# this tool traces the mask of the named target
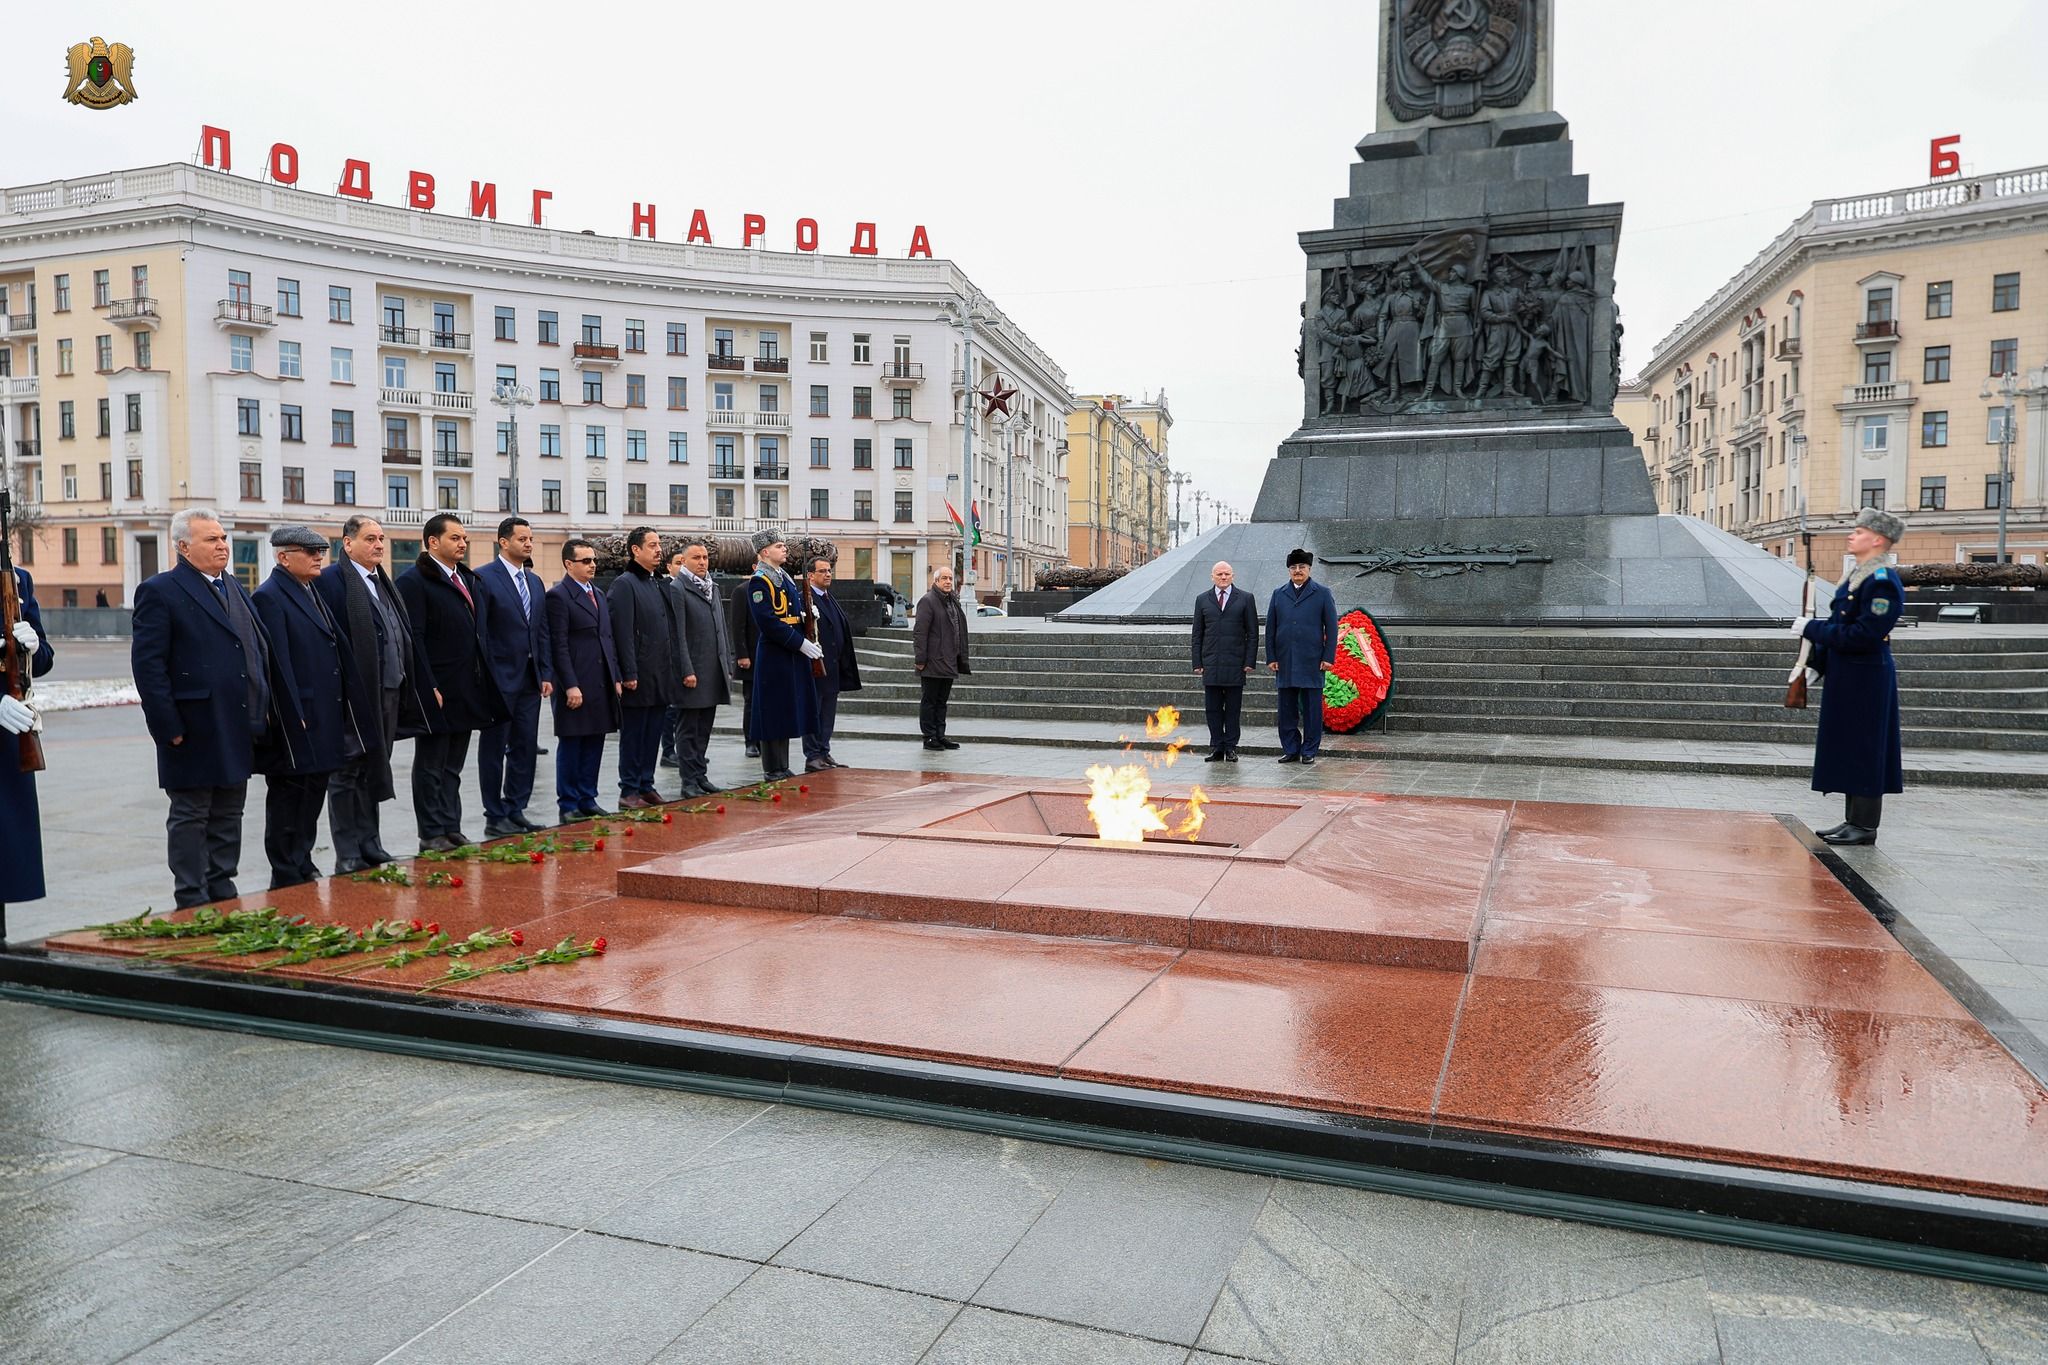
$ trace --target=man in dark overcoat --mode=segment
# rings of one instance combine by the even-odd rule
[[[756,637],[753,660],[754,701],[747,734],[760,749],[764,781],[793,777],[789,762],[789,740],[812,733],[817,723],[817,698],[810,662],[823,658],[820,646],[806,637],[802,623],[802,587],[784,569],[788,547],[780,532],[763,528],[753,538],[757,561],[754,574],[742,588],[752,619]]]
[[[760,757],[760,748],[753,738],[752,717],[754,681],[753,665],[757,644],[757,634],[748,593],[740,590],[730,598],[728,613],[728,636],[734,652],[734,665],[731,676],[740,688],[742,707],[742,727],[746,757]]]
[[[461,781],[473,733],[506,720],[509,714],[489,665],[487,616],[494,604],[465,562],[467,535],[456,515],[438,512],[423,526],[423,551],[416,563],[398,577],[396,585],[415,631],[422,637],[426,684],[434,699],[426,717],[426,731],[416,741],[411,785],[422,850],[448,851],[472,842],[462,831]]]
[[[606,736],[620,728],[621,677],[607,598],[592,586],[597,570],[597,551],[588,539],[570,539],[561,550],[566,575],[546,595],[552,672],[556,685],[552,697],[557,750],[556,777],[558,807],[562,824],[608,814],[598,803],[599,772]]]
[[[1234,568],[1224,560],[1211,567],[1212,589],[1199,595],[1194,605],[1191,647],[1193,670],[1203,680],[1210,749],[1205,762],[1237,762],[1242,702],[1246,678],[1256,668],[1260,627],[1252,595],[1234,587]]]
[[[840,693],[862,689],[851,621],[829,591],[835,573],[832,561],[822,556],[814,556],[806,572],[808,598],[825,669],[821,677],[812,671],[818,702],[818,722],[814,731],[803,738],[806,773],[847,766],[837,761],[830,751]]]
[[[517,515],[507,517],[497,526],[497,555],[476,574],[493,603],[487,618],[487,643],[493,676],[511,714],[508,721],[480,732],[478,740],[478,770],[483,792],[487,838],[514,836],[541,828],[524,813],[532,794],[538,750],[538,727],[541,704],[552,693],[552,663],[543,598],[545,584],[530,567],[534,536],[529,522]]]
[[[306,526],[284,526],[270,533],[277,566],[251,597],[270,644],[279,677],[296,704],[302,729],[291,747],[269,744],[259,747],[255,767],[266,775],[264,848],[271,866],[271,890],[311,881],[321,875],[311,856],[330,775],[366,751],[356,715],[369,693],[356,677],[352,652],[313,585],[324,564],[329,541]]]
[[[682,692],[677,643],[679,601],[668,591],[660,537],[653,528],[641,526],[627,532],[628,563],[608,588],[614,641],[624,686],[619,744],[619,804],[622,810],[660,805],[666,800],[655,787],[655,771],[668,709]]]
[[[710,571],[708,545],[700,538],[690,538],[671,560],[670,588],[677,598],[680,629],[678,641],[682,690],[673,712],[673,734],[683,798],[702,796],[724,790],[708,775],[708,748],[717,707],[731,700],[729,677],[734,669],[734,654],[728,631],[727,614]]]
[[[1289,581],[1273,590],[1267,616],[1267,658],[1278,687],[1278,731],[1283,753],[1278,762],[1311,765],[1317,761],[1323,729],[1322,674],[1333,667],[1339,641],[1335,600],[1329,589],[1311,578],[1313,555],[1298,547],[1287,555]]]
[[[913,663],[920,682],[920,726],[925,750],[948,750],[962,747],[946,734],[951,690],[959,677],[971,675],[967,618],[955,591],[954,571],[950,566],[942,565],[932,571],[930,586],[917,605],[913,637]]]
[[[254,768],[256,748],[274,723],[282,731],[275,740],[290,750],[301,727],[290,691],[279,687],[268,641],[246,590],[228,571],[230,540],[215,511],[188,507],[172,517],[168,534],[178,558],[172,567],[137,586],[132,623],[131,666],[145,721],[157,749],[159,781],[171,801],[167,821],[168,861],[179,909],[234,898],[248,780]]]
[[[33,705],[0,692],[0,810],[6,818],[0,820],[0,944],[6,939],[5,909],[8,904],[40,899],[46,894],[35,774],[21,771],[19,735],[39,728],[39,718]],[[11,633],[11,642],[31,678],[47,674],[54,665],[54,651],[42,631],[42,621],[31,574],[14,565],[21,614]]]
[[[343,637],[364,691],[354,713],[365,751],[331,775],[328,785],[328,816],[338,875],[349,874],[396,860],[382,844],[378,806],[396,796],[391,761],[397,739],[423,734],[432,693],[421,681],[428,673],[421,640],[411,626],[405,606],[384,564],[388,538],[380,522],[358,513],[344,522],[341,559],[322,570],[314,586]]]
[[[1845,821],[1818,834],[1830,844],[1855,846],[1875,844],[1884,794],[1903,792],[1900,708],[1896,671],[1887,638],[1903,613],[1904,591],[1898,574],[1885,560],[1905,529],[1901,518],[1874,508],[1863,508],[1848,536],[1848,549],[1857,561],[1835,590],[1827,620],[1802,617],[1793,622],[1793,634],[1814,644],[1810,665],[1823,679],[1812,783],[1813,791],[1845,793]]]

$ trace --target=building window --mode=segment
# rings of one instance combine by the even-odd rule
[[[350,348],[332,348],[330,354],[330,378],[332,382],[353,384],[353,354]]]
[[[668,508],[670,516],[688,516],[688,486],[679,484],[670,484],[668,488]]]
[[[562,493],[561,482],[554,480],[543,480],[541,487],[541,510],[546,513],[560,513],[562,509]]]
[[[113,368],[113,344],[111,334],[95,337],[95,348],[96,370],[101,373],[111,372]]]
[[[2007,415],[2010,410],[2003,406],[1987,409],[1986,432],[1987,444],[1998,444],[2008,439],[2007,426]]]
[[[731,327],[718,327],[713,330],[713,356],[729,359],[735,356],[734,341],[735,333]]]
[[[581,315],[581,340],[584,345],[602,345],[602,320],[600,315]]]
[[[110,271],[101,269],[93,272],[93,285],[94,307],[102,308],[110,305]]]
[[[1920,492],[1919,507],[1923,510],[1934,510],[1938,511],[1946,509],[1946,476],[1922,476],[1920,483]]]
[[[606,429],[602,427],[586,427],[586,456],[595,459],[606,459]]]
[[[436,419],[434,423],[434,449],[437,456],[452,457],[459,455],[459,434],[457,424],[453,419]]]
[[[1888,452],[1889,416],[1873,416],[1863,418],[1861,424],[1861,448],[1865,453],[1875,454]]]
[[[460,482],[452,477],[437,477],[435,489],[436,499],[436,511],[460,511]]]
[[[728,488],[713,489],[714,505],[714,516],[722,518],[731,518],[736,515],[736,495],[735,490]]]
[[[779,411],[779,387],[772,384],[763,384],[758,386],[757,402],[759,413],[773,413]]]
[[[683,410],[687,408],[687,379],[683,377],[670,377],[668,381],[668,407],[672,410]]]
[[[302,352],[300,343],[292,341],[279,341],[278,367],[280,377],[294,379],[302,378]]]
[[[630,429],[626,433],[626,458],[628,462],[646,463],[648,458],[648,444],[646,431]]]
[[[74,368],[74,342],[69,339],[60,339],[57,344],[57,373],[58,377],[71,376]]]
[[[603,404],[603,388],[602,373],[594,371],[585,371],[582,375],[582,397],[585,404]]]
[[[627,318],[624,325],[625,337],[625,350],[629,352],[645,352],[645,325],[643,319]]]
[[[1986,476],[1985,484],[1984,507],[1988,509],[1996,509],[2003,504],[2003,481],[2001,475],[1994,473]]]
[[[670,355],[687,355],[687,323],[669,321],[666,325],[666,353]]]
[[[131,268],[131,297],[135,299],[141,299],[149,296],[149,274],[147,265],[139,265]]]
[[[892,390],[892,416],[898,419],[909,419],[912,415],[912,394],[908,388],[897,388]]]
[[[853,495],[853,521],[871,522],[874,518],[873,505],[873,493],[868,490],[856,490]]]
[[[1921,445],[1926,448],[1946,447],[1948,443],[1948,412],[1944,410],[1929,410],[1922,413],[1922,422]]]
[[[869,418],[873,417],[872,391],[870,387],[855,386],[853,390],[852,399],[852,415],[856,418]]]
[[[896,523],[909,523],[913,520],[912,493],[908,491],[897,491],[894,495],[894,514],[893,518]]]
[[[77,565],[79,561],[79,544],[78,529],[74,527],[64,527],[62,534],[62,562],[67,565]]]
[[[1996,339],[1991,343],[1990,372],[1994,376],[2018,373],[2018,342],[2017,338]]]
[[[260,413],[260,400],[243,398],[237,400],[238,435],[253,436],[261,434]]]
[[[607,508],[607,485],[601,482],[592,482],[587,485],[586,493],[587,513],[594,515],[606,514]]]
[[[646,380],[644,375],[629,374],[626,378],[626,407],[646,407]]]
[[[77,469],[76,465],[66,464],[60,468],[60,489],[62,501],[76,501],[79,496]]]
[[[103,565],[112,565],[118,563],[119,533],[116,528],[110,526],[101,528],[101,561]]]
[[[146,370],[150,368],[152,363],[152,334],[147,331],[139,331],[134,335],[133,343],[136,368]]]
[[[1885,480],[1866,480],[1861,481],[1860,507],[1882,509],[1885,504]]]
[[[562,445],[561,428],[559,424],[542,424],[539,428],[539,456],[546,458],[560,458],[562,454]]]
[[[1866,294],[1866,323],[1881,323],[1890,322],[1892,318],[1893,291],[1888,285],[1868,290]]]
[[[1945,319],[1952,316],[1953,300],[1953,288],[1952,281],[1929,282],[1927,289],[1926,317],[1930,319]]]
[[[912,451],[912,441],[908,439],[897,439],[894,443],[894,456],[893,467],[900,470],[910,469],[914,467]]]
[[[779,345],[779,333],[764,331],[758,334],[757,343],[758,359],[772,361],[780,358]]]
[[[867,364],[872,362],[871,334],[854,333],[852,337],[852,361],[857,364]]]
[[[62,400],[59,404],[59,439],[75,439],[75,404],[73,400]]]
[[[105,501],[111,501],[113,494],[113,479],[111,462],[102,462],[100,466],[100,500]]]
[[[1927,383],[1941,383],[1950,381],[1951,352],[1949,345],[1925,347],[1923,366],[1923,381]]]
[[[500,341],[516,341],[516,308],[495,305],[494,310],[494,338]]]
[[[714,443],[713,450],[714,462],[713,477],[737,477],[738,471],[735,442],[733,437],[725,435],[718,435],[713,438]]]
[[[772,489],[759,489],[758,494],[758,515],[764,520],[773,522],[780,519],[780,490]]]
[[[810,468],[828,468],[830,464],[829,438],[813,436],[810,440]]]
[[[280,424],[279,429],[281,441],[303,443],[304,439],[302,407],[295,405],[281,405],[279,410],[280,414]]]
[[[382,385],[386,388],[395,389],[403,389],[407,387],[408,373],[408,362],[404,356],[384,356],[383,361]]]
[[[537,328],[537,339],[540,345],[559,345],[559,320],[557,311],[542,310],[538,313]]]
[[[1892,355],[1890,350],[1867,352],[1864,358],[1863,383],[1867,385],[1890,383],[1892,378]]]
[[[829,360],[828,334],[823,332],[810,332],[809,337],[809,359],[815,363],[823,363]]]
[[[262,500],[262,466],[260,462],[245,461],[240,463],[240,497],[246,501]]]
[[[350,287],[342,286],[329,286],[329,318],[332,323],[352,324],[352,292]]]
[[[718,381],[713,384],[713,410],[717,412],[731,412],[735,406],[735,387],[731,382]]]
[[[408,476],[395,474],[387,476],[387,483],[385,504],[388,509],[410,508],[410,481]],[[397,562],[395,553],[392,562]]]
[[[627,483],[626,488],[626,516],[645,516],[647,512],[646,484],[642,483]]]
[[[301,466],[283,466],[282,471],[282,500],[286,503],[297,503],[302,504],[306,501],[305,482],[305,469]]]
[[[672,464],[687,464],[688,457],[687,433],[670,431],[667,438],[668,462]]]
[[[102,398],[97,401],[97,436],[103,439],[111,436],[111,420],[110,399]]]
[[[246,335],[236,334],[230,336],[230,370],[234,372],[250,372],[253,368],[253,338]],[[67,358],[60,347],[60,365],[64,364]]]
[[[873,444],[871,439],[857,437],[853,442],[853,468],[857,470],[869,470],[873,468]]]
[[[764,437],[758,439],[757,449],[758,461],[761,465],[778,469],[783,467],[778,438]]]
[[[453,363],[437,362],[434,367],[435,391],[439,393],[457,393],[457,368]]]
[[[301,317],[301,301],[300,286],[297,280],[280,278],[277,283],[278,293],[277,314],[283,317]]]
[[[53,311],[62,312],[70,310],[71,302],[70,275],[66,274],[56,274],[53,279],[54,297]],[[244,272],[230,272],[231,295],[233,291],[232,281],[236,275],[240,275],[246,292],[248,275]],[[66,562],[76,562],[74,557]]]
[[[507,478],[501,478],[497,481],[498,495],[498,512],[507,513],[513,510],[513,502],[514,486],[511,480]]]
[[[2020,305],[2020,274],[2015,272],[1993,276],[1992,312],[2016,311]]]
[[[892,339],[892,357],[894,364],[900,367],[907,367],[911,362],[911,337],[898,335]]]
[[[355,443],[355,424],[353,410],[331,410],[331,444],[340,447],[353,447]]]
[[[144,497],[143,461],[139,459],[130,459],[126,462],[127,480],[127,495],[130,499],[139,500]]]
[[[825,385],[811,385],[809,396],[809,412],[811,416],[829,416],[829,387]]]
[[[561,399],[561,387],[559,370],[544,368],[539,371],[539,401],[560,403]]]
[[[810,517],[829,520],[830,514],[830,494],[828,489],[817,488],[810,490]]]
[[[335,470],[333,478],[333,500],[335,504],[345,506],[356,505],[356,477],[352,470]]]

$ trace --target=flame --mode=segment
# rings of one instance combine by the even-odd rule
[[[1206,817],[1203,808],[1210,800],[1198,785],[1192,789],[1184,815],[1176,825],[1170,818],[1172,808],[1160,806],[1150,800],[1149,766],[1171,766],[1190,741],[1175,735],[1180,723],[1180,711],[1168,704],[1145,718],[1146,739],[1168,741],[1163,752],[1157,759],[1148,756],[1143,764],[1093,765],[1086,770],[1091,792],[1086,806],[1100,839],[1135,843],[1154,833],[1196,841]],[[1129,752],[1133,746],[1126,741],[1124,751]]]

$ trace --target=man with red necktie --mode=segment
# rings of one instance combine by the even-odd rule
[[[398,577],[396,585],[414,628],[424,642],[425,684],[434,698],[426,718],[427,732],[417,738],[411,782],[421,849],[445,851],[472,842],[462,831],[461,781],[473,733],[508,720],[510,713],[491,671],[487,642],[493,601],[466,563],[467,535],[457,516],[441,512],[428,520],[423,529],[423,552],[414,566]]]

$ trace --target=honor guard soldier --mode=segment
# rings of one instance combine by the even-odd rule
[[[757,634],[753,654],[753,701],[746,738],[760,746],[764,781],[793,777],[789,764],[789,740],[813,733],[817,723],[817,696],[811,663],[824,657],[822,647],[806,637],[803,624],[803,589],[784,569],[788,546],[779,532],[763,529],[752,538],[757,558],[755,572],[741,590]]]
[[[1827,620],[1803,617],[1793,621],[1793,634],[1814,644],[1810,665],[1824,678],[1812,779],[1813,790],[1846,794],[1845,821],[1818,834],[1835,846],[1875,844],[1883,795],[1903,791],[1900,704],[1895,667],[1887,638],[1902,614],[1905,593],[1897,572],[1883,561],[1904,531],[1903,519],[1874,508],[1864,508],[1848,536],[1848,548],[1857,561],[1836,589]]]
[[[29,572],[7,561],[4,544],[0,544],[0,572],[15,578],[17,607],[10,619],[0,619],[0,652],[7,654],[5,674],[0,674],[0,944],[6,940],[5,906],[38,899],[46,894],[39,814],[34,771],[22,761],[24,735],[29,736],[31,753],[39,742],[40,718],[35,706],[14,693],[28,691],[26,682],[49,672],[54,665],[54,651],[41,631],[41,618]]]

